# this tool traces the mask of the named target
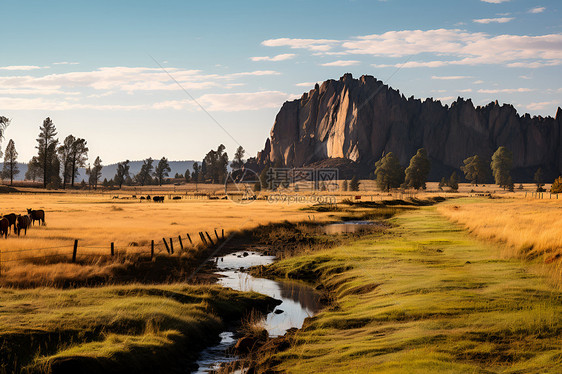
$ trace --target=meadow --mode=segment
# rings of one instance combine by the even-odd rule
[[[434,206],[401,213],[390,221],[395,226],[382,235],[371,235],[342,246],[284,259],[260,271],[270,276],[302,279],[328,290],[332,302],[327,308],[307,322],[303,328],[287,337],[288,349],[263,353],[258,361],[262,371],[271,370],[292,373],[371,373],[475,373],[556,373],[562,365],[562,344],[559,338],[562,328],[562,293],[544,274],[520,259],[503,257],[501,247],[475,238],[440,214]]]

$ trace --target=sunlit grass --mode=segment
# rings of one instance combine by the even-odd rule
[[[275,275],[310,279],[327,287],[333,299],[333,306],[308,322],[304,329],[295,335],[291,349],[275,355],[276,369],[295,373],[342,372],[428,373],[489,372],[556,372],[562,363],[562,344],[559,338],[562,327],[562,294],[542,276],[533,272],[521,260],[502,257],[500,249],[475,240],[438,214],[434,208],[424,208],[419,211],[404,213],[392,220],[397,225],[387,235],[363,239],[351,244],[311,254],[285,259],[273,265],[271,270]]]

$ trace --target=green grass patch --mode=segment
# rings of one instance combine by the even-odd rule
[[[355,242],[309,254],[285,259],[263,270],[272,276],[306,279],[327,288],[333,301],[331,306],[307,322],[304,328],[291,337],[291,347],[267,359],[270,366],[277,370],[295,373],[339,372],[344,373],[378,372],[385,373],[531,373],[558,372],[562,364],[562,293],[526,263],[515,259],[503,259],[498,248],[472,238],[459,227],[443,217],[432,206],[401,214],[392,219],[393,227],[383,235],[367,237]]]
[[[254,308],[264,310],[274,305],[272,299],[255,293],[240,293],[217,286],[192,286],[178,285],[149,286],[137,285],[60,290],[49,288],[41,288],[29,290],[0,289],[0,349],[1,363],[0,372],[18,372],[22,370],[32,372],[159,372],[166,369],[187,369],[192,365],[200,349],[216,340],[226,321],[240,320]]]

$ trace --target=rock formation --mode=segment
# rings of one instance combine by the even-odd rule
[[[431,179],[437,180],[460,167],[465,158],[477,154],[488,159],[499,146],[505,146],[513,152],[514,169],[512,173],[516,181],[530,181],[536,169],[542,167],[547,177],[552,178],[562,173],[562,153],[560,147],[561,139],[562,111],[559,107],[555,118],[525,115],[520,116],[512,105],[498,105],[497,101],[482,107],[475,107],[471,101],[459,97],[450,107],[430,98],[425,100],[407,98],[375,78],[365,75],[356,80],[349,73],[337,80],[327,80],[296,100],[284,103],[277,116],[264,150],[258,153],[257,160],[258,165],[275,164],[297,167],[319,163],[324,160],[339,158],[352,161],[359,167],[362,174],[368,173],[374,169],[374,164],[384,153],[392,152],[398,157],[401,164],[405,167],[418,148],[425,147],[432,162]]]

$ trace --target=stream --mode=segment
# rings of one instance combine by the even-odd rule
[[[271,264],[275,260],[275,256],[267,256],[258,252],[238,251],[223,257],[214,258],[218,269],[215,273],[220,277],[217,283],[225,287],[240,291],[254,291],[282,301],[274,310],[266,315],[261,322],[263,327],[268,331],[270,337],[276,337],[284,335],[287,330],[293,328],[301,328],[305,319],[312,316],[320,310],[320,294],[311,287],[300,283],[289,281],[275,281],[268,279],[254,277],[244,270],[254,266]],[[228,353],[228,349],[236,345],[235,329],[223,331],[220,335],[221,342],[202,351],[197,362],[198,368],[194,373],[208,373],[218,369],[222,363],[234,362],[238,357]]]

